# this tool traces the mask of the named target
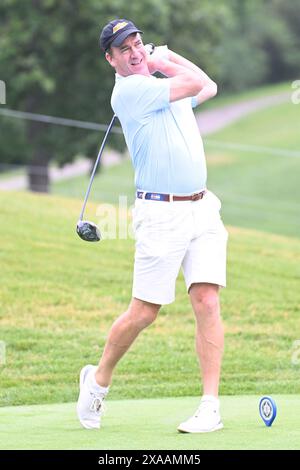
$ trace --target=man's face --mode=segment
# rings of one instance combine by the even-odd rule
[[[135,33],[130,35],[129,35],[119,47],[111,47],[111,53],[106,53],[106,58],[111,66],[115,68],[116,72],[122,76],[128,76],[133,74],[150,75],[148,68],[147,61],[147,53],[145,49],[139,33]]]

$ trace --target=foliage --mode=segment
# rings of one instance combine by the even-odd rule
[[[219,66],[219,80],[224,90],[241,90],[259,84],[284,80],[293,78],[295,73],[299,72],[300,53],[299,46],[299,29],[295,25],[294,15],[300,17],[300,5],[291,0],[285,2],[274,0],[265,1],[261,0],[252,1],[244,0],[231,0],[231,14],[224,26],[222,40],[217,49],[217,55]]]

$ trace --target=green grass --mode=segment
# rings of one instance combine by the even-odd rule
[[[0,193],[2,232],[0,259],[1,266],[0,283],[1,310],[0,315],[1,340],[6,343],[6,364],[0,367],[0,406],[76,401],[78,389],[77,381],[80,368],[87,363],[97,363],[111,322],[126,308],[131,296],[131,290],[134,243],[131,239],[104,240],[98,244],[83,243],[76,235],[75,226],[82,201],[22,193]],[[298,393],[300,384],[299,365],[291,363],[293,342],[299,338],[300,274],[300,240],[256,231],[229,227],[230,234],[228,272],[229,288],[222,291],[222,308],[226,331],[226,346],[220,394]],[[177,284],[177,298],[175,303],[162,309],[157,321],[141,335],[117,368],[110,396],[114,399],[200,395],[200,385],[198,367],[194,349],[194,319],[181,275]],[[97,206],[90,203],[86,217],[99,222],[96,216]]]
[[[279,395],[274,397],[277,403],[278,413],[272,427],[267,428],[261,420],[258,410],[259,396],[248,396],[222,397],[222,418],[225,428],[214,433],[206,434],[181,434],[176,431],[178,424],[192,414],[199,404],[198,399],[189,397],[161,399],[108,401],[108,408],[100,430],[85,430],[81,428],[75,414],[75,403],[49,405],[10,407],[0,409],[0,429],[1,449],[50,450],[60,449],[69,450],[77,449],[112,450],[145,450],[149,449],[196,450],[200,451],[208,449],[212,450],[223,449],[243,450],[254,449],[274,450],[283,449],[300,449],[300,429],[298,423],[300,411],[300,401],[298,396]]]
[[[289,102],[278,105],[274,105],[265,109],[252,113],[233,124],[214,134],[211,139],[217,139],[223,142],[237,142],[243,144],[251,145],[266,146],[272,149],[280,148],[288,151],[292,150],[300,152],[300,137],[299,132],[300,128],[299,119],[299,106]],[[211,137],[207,137],[208,142]]]
[[[299,397],[291,395],[298,393],[300,384],[299,365],[295,358],[295,341],[299,340],[300,276],[299,158],[277,156],[217,148],[212,141],[284,148],[296,151],[300,148],[298,106],[283,104],[251,115],[205,140],[209,171],[209,186],[222,198],[224,220],[230,233],[228,256],[228,287],[221,295],[226,342],[221,382],[222,412],[225,428],[220,432],[207,435],[181,435],[176,433],[177,424],[191,414],[198,405],[198,397],[201,392],[198,366],[194,350],[194,320],[182,276],[178,278],[176,303],[162,309],[156,322],[141,335],[117,367],[108,401],[109,411],[100,433],[80,429],[73,409],[78,393],[78,374],[82,365],[98,362],[111,322],[127,307],[131,294],[134,243],[132,239],[103,240],[100,244],[83,243],[74,232],[88,180],[85,176],[56,184],[53,192],[79,198],[34,195],[27,193],[0,193],[2,232],[0,252],[0,340],[6,343],[6,364],[0,364],[0,439],[2,449],[283,449],[299,449]],[[91,198],[99,204],[89,202],[86,217],[96,221],[104,231],[103,209],[118,210],[102,202],[118,203],[119,193],[128,197],[128,206],[134,199],[132,164],[128,160],[116,167],[108,168],[95,180]],[[258,416],[258,397],[264,394],[274,394],[278,405],[278,417],[271,429],[266,428]],[[283,90],[281,86],[253,92],[253,97]],[[127,221],[127,215],[121,212],[121,221]]]
[[[300,230],[300,212],[299,208],[300,196],[299,174],[300,168],[300,157],[271,155],[262,150],[257,153],[224,149],[217,149],[209,142],[233,143],[267,147],[272,150],[278,148],[289,151],[299,151],[300,147],[299,107],[290,103],[269,108],[244,118],[235,124],[221,131],[207,139],[207,150],[209,171],[208,186],[215,190],[223,202],[223,218],[229,224],[233,224],[242,227],[257,228],[261,230],[295,236],[299,236]]]
[[[90,197],[90,200],[106,202],[113,204],[118,204],[120,195],[126,196],[129,204],[133,203],[135,198],[134,181],[134,175],[131,160],[127,158],[120,164],[115,166],[102,168],[100,173],[94,180]],[[54,183],[51,189],[52,193],[69,197],[83,198],[89,181],[89,175],[85,175],[64,181]]]
[[[222,148],[222,143],[232,143],[298,152],[300,147],[299,106],[289,103],[284,103],[252,114],[242,119],[223,130],[204,139],[207,157],[208,169],[208,187],[221,197],[223,204],[223,218],[226,224],[257,229],[268,232],[292,236],[299,236],[300,230],[300,187],[299,182],[300,158],[287,156],[271,155],[263,150],[254,152]],[[134,203],[134,178],[131,163],[128,159],[118,166],[104,169],[102,174],[96,178],[92,189],[91,198],[97,201],[101,200],[109,203],[118,204],[119,195],[127,196],[128,204]],[[88,180],[85,176],[75,179],[55,184],[52,192],[73,197],[82,197],[86,189]],[[275,86],[273,93],[277,90]]]

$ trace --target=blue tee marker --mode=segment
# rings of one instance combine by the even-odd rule
[[[260,415],[266,426],[269,427],[271,426],[275,418],[277,413],[277,409],[275,401],[270,397],[266,396],[265,396],[260,399],[259,408]]]

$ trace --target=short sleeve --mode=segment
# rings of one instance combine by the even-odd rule
[[[194,108],[198,106],[197,96],[195,96],[191,98],[191,104],[192,108]]]
[[[113,108],[114,106],[117,112],[119,105],[130,114],[139,119],[145,118],[149,116],[153,113],[170,106],[170,84],[168,79],[158,78],[151,76],[146,76],[135,74],[121,79],[118,86],[118,90],[114,98]]]

